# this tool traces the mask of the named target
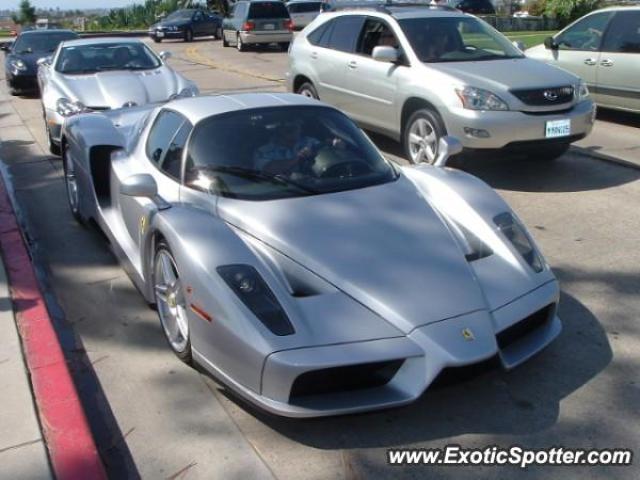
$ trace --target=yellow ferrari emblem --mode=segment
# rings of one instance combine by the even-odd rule
[[[471,329],[467,328],[464,328],[462,331],[462,335],[465,340],[467,341],[471,341],[475,340],[475,337]]]
[[[140,232],[143,233],[145,232],[147,219],[146,216],[142,216],[140,219]]]

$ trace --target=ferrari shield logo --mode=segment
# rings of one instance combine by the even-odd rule
[[[467,341],[471,341],[475,340],[475,337],[471,329],[467,328],[464,328],[462,331],[462,335],[465,340]]]
[[[144,234],[146,227],[146,223],[147,221],[146,216],[142,216],[140,219],[140,233],[143,234]]]

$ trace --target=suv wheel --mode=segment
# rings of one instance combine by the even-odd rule
[[[311,82],[305,82],[297,89],[296,93],[304,96],[316,99],[320,99],[315,88]]]
[[[186,31],[185,29],[184,38],[185,42],[191,42],[193,39],[193,33],[191,29],[187,29]]]
[[[229,43],[227,40],[226,36],[224,32],[224,30],[221,31],[222,43],[223,47],[229,47]]]
[[[442,121],[439,115],[431,109],[426,108],[415,111],[408,120],[403,133],[403,144],[406,156],[409,161],[414,164],[425,162],[430,164],[434,163],[437,157],[439,140],[446,134],[446,130]]]
[[[221,27],[217,27],[214,34],[214,38],[217,40],[221,39],[223,36],[222,32],[222,28]]]
[[[243,42],[239,33],[238,33],[236,37],[236,46],[237,50],[241,52],[246,51],[247,47],[246,46]]]

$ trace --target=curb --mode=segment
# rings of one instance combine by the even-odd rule
[[[571,145],[570,150],[585,156],[595,159],[607,162],[612,163],[625,167],[640,170],[640,164],[636,163],[613,156],[594,151],[587,148]]]
[[[55,477],[59,480],[102,480],[107,478],[86,417],[39,287],[27,248],[13,210],[3,179],[0,174],[0,248],[3,253],[16,320],[28,368],[36,406]]]

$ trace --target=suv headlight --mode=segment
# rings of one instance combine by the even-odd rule
[[[462,88],[456,88],[456,92],[462,103],[464,108],[472,110],[497,110],[502,111],[509,110],[508,105],[499,97],[490,91],[474,87],[467,86]]]
[[[582,80],[575,88],[575,94],[578,101],[584,100],[585,99],[589,97],[590,93],[588,88],[586,84]]]
[[[72,101],[66,98],[60,98],[56,104],[56,109],[57,113],[64,117],[67,117],[76,114],[88,111],[87,107],[79,101]]]
[[[256,270],[250,265],[237,264],[217,267],[217,272],[249,310],[274,334],[280,336],[290,335],[296,333],[286,313],[269,287]]]
[[[522,257],[529,266],[537,273],[541,272],[544,267],[544,261],[534,246],[526,231],[524,226],[509,212],[505,212],[494,217],[494,222],[500,231],[509,241]]]
[[[16,72],[20,71],[24,71],[27,69],[26,65],[23,60],[19,59],[14,59],[9,62],[10,67],[14,69]]]

